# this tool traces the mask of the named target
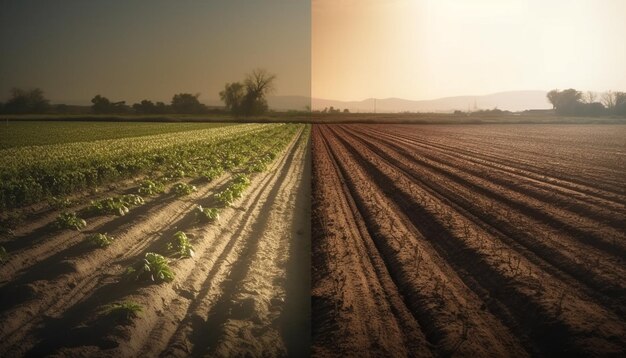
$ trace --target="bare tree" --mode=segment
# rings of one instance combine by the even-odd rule
[[[588,91],[583,94],[583,102],[589,104],[596,102],[597,94],[591,91]]]
[[[613,92],[609,90],[602,95],[602,102],[606,108],[610,111],[614,111],[616,104],[616,93]]]
[[[256,99],[260,99],[265,95],[270,93],[274,91],[274,82],[276,78],[276,74],[270,74],[266,69],[257,68],[247,75],[244,83],[246,87],[248,95],[253,97]]]

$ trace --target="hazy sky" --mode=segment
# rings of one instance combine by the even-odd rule
[[[459,95],[477,95],[512,90],[547,90],[573,87],[580,90],[626,90],[626,1],[619,0],[312,0],[312,93],[313,97],[343,100],[359,100],[370,97],[385,98],[427,99]]]
[[[201,100],[216,99],[225,82],[240,80],[246,72],[256,67],[262,67],[277,74],[277,95],[310,95],[311,81],[311,5],[309,0],[288,0],[134,1],[65,1],[0,0],[0,99],[6,98],[11,87],[41,87],[52,100],[89,100],[98,93],[115,100],[125,100],[130,103],[146,98],[169,101],[175,92],[201,93]]]

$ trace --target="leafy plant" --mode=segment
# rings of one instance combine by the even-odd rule
[[[0,264],[5,262],[8,258],[8,254],[6,250],[3,246],[0,246]]]
[[[147,252],[143,260],[139,262],[136,266],[129,269],[127,273],[136,275],[136,279],[147,279],[148,277],[153,281],[165,281],[167,282],[172,281],[175,275],[171,270],[168,260],[164,256],[151,252]]]
[[[201,176],[207,180],[209,182],[213,181],[221,175],[223,174],[223,169],[220,167],[214,167],[209,169],[202,172]]]
[[[128,205],[135,206],[142,205],[146,202],[144,200],[141,196],[134,194],[126,194],[121,197],[120,200],[124,203]]]
[[[172,190],[177,196],[183,196],[191,194],[193,192],[197,191],[196,187],[195,186],[184,183],[177,183],[173,185]]]
[[[111,197],[91,202],[91,206],[87,210],[88,213],[97,215],[112,214],[122,216],[128,213],[130,206],[135,206],[144,204],[144,200],[141,196],[134,194],[129,194],[118,197]]]
[[[156,181],[149,180],[145,180],[140,183],[138,190],[139,195],[146,195],[150,196],[165,192],[165,187],[163,183]]]
[[[226,189],[219,193],[215,194],[215,198],[220,204],[224,206],[228,206],[232,204],[236,198],[235,198],[233,190],[230,189],[232,188],[226,188]]]
[[[171,179],[177,178],[181,178],[185,177],[185,171],[181,169],[173,169],[169,171],[164,175],[168,178],[173,178]]]
[[[60,229],[73,229],[79,231],[86,227],[86,221],[77,216],[76,213],[70,212],[65,212],[60,214],[57,218],[55,222],[55,226]]]
[[[267,170],[267,163],[266,163],[262,161],[253,161],[248,167],[247,171],[252,172],[262,172],[266,170]]]
[[[118,303],[114,303],[106,306],[101,310],[101,313],[106,315],[115,316],[122,320],[127,321],[137,317],[143,311],[143,307],[139,304],[135,302],[131,301],[123,301]]]
[[[233,179],[232,183],[226,189],[219,193],[215,195],[216,199],[223,205],[226,206],[231,205],[234,201],[242,196],[244,190],[249,186],[251,182],[248,176],[244,174],[237,174]]]
[[[234,177],[233,182],[235,184],[240,185],[245,187],[249,186],[251,182],[248,176],[244,174],[238,174]]]
[[[190,243],[186,234],[181,231],[177,231],[173,237],[173,241],[168,243],[167,247],[168,251],[174,251],[174,253],[180,257],[194,257],[194,252],[193,247]]]
[[[196,216],[199,220],[211,222],[219,220],[219,209],[215,208],[204,208],[200,205],[198,205],[195,209]]]
[[[52,208],[57,209],[62,209],[70,207],[73,204],[72,201],[67,198],[62,198],[54,196],[50,198],[49,204]]]
[[[104,234],[100,233],[96,233],[89,236],[88,239],[89,242],[98,247],[105,247],[111,244],[115,239],[114,237],[110,236],[105,233]]]

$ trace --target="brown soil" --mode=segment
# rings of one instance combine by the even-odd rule
[[[13,245],[10,260],[0,268],[0,356],[163,356],[307,354],[310,310],[307,300],[309,285],[308,245],[310,232],[310,205],[308,137],[303,130],[267,171],[254,176],[243,197],[231,207],[221,210],[219,223],[198,224],[191,211],[198,203],[208,208],[216,205],[213,196],[228,183],[230,176],[225,176],[209,184],[199,185],[196,193],[182,199],[166,194],[151,200],[122,217],[105,216],[92,219],[86,231],[50,231],[54,212],[19,230],[7,246]],[[173,234],[179,230],[186,232],[194,246],[195,257],[185,259],[172,259],[170,265],[176,275],[173,282],[158,284],[144,283],[124,278],[126,268],[141,260],[146,252],[163,253]],[[143,305],[143,312],[128,322],[121,322],[100,313],[104,305],[122,301],[133,301]],[[116,238],[114,244],[102,249],[93,248],[83,240],[90,232],[107,232]]]
[[[623,355],[626,350],[626,266],[623,258],[626,253],[625,128],[621,126],[460,126],[314,125],[312,139],[313,161],[313,356],[592,356]]]

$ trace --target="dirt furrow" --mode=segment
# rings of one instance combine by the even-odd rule
[[[523,356],[527,354],[516,339],[509,334],[496,318],[481,309],[483,302],[464,285],[462,281],[420,234],[395,204],[388,199],[354,161],[354,160],[330,134],[330,141],[347,180],[361,212],[365,212],[366,223],[376,243],[376,250],[380,251],[402,295],[409,306],[436,345],[433,349],[437,355],[482,356],[488,355],[499,356]]]
[[[410,216],[413,222],[429,240],[440,239],[431,243],[438,247],[438,252],[459,270],[470,273],[470,277],[463,277],[470,288],[473,280],[489,291],[490,301],[499,302],[506,311],[500,315],[505,322],[507,311],[513,314],[517,321],[509,324],[509,328],[519,331],[518,324],[528,333],[542,352],[599,350],[605,352],[614,352],[622,350],[624,342],[614,342],[611,337],[624,335],[623,323],[601,307],[578,292],[567,289],[558,281],[541,276],[539,291],[529,282],[531,278],[536,282],[542,270],[517,254],[491,234],[475,226],[472,221],[467,220],[467,213],[437,193],[419,186],[410,175],[387,163],[365,147],[356,145],[353,154],[378,183],[383,186]],[[537,330],[547,329],[554,333],[549,337],[536,334]],[[595,335],[593,339],[586,338],[591,334],[588,327],[594,327]],[[469,228],[470,232],[463,236],[463,228]],[[489,308],[498,310],[490,303]],[[599,346],[593,342],[604,342]],[[507,288],[504,295],[502,291],[503,287]],[[470,239],[474,234],[478,239]],[[458,257],[460,250],[464,256]]]
[[[506,155],[509,151],[497,155],[493,153],[488,154],[480,150],[480,147],[472,148],[467,148],[463,142],[454,144],[450,142],[450,138],[439,138],[440,141],[426,138],[422,135],[416,135],[395,129],[392,133],[428,147],[446,151],[460,157],[513,173],[519,174],[535,181],[550,185],[556,189],[560,189],[565,195],[574,193],[583,198],[587,196],[608,202],[604,205],[612,205],[623,209],[623,203],[624,196],[623,187],[621,190],[605,192],[605,188],[597,187],[598,181],[587,180],[581,181],[574,178],[564,177],[563,173],[536,166],[537,162],[536,160],[527,165],[516,156]]]
[[[616,229],[622,228],[626,223],[625,218],[621,215],[618,206],[607,208],[607,201],[590,201],[590,197],[573,195],[571,191],[542,182],[508,171],[503,170],[495,166],[486,165],[480,161],[472,160],[453,152],[444,151],[403,138],[397,135],[379,131],[374,131],[369,128],[359,128],[359,132],[375,138],[386,139],[386,143],[393,146],[397,150],[415,160],[426,160],[449,168],[453,168],[457,171],[468,173],[477,178],[484,178],[495,184],[499,184],[510,190],[517,192],[511,199],[519,196],[534,199],[565,212],[562,216],[574,216],[576,220],[586,221],[592,219],[599,221],[606,227],[607,225]],[[622,213],[626,216],[626,209]]]
[[[576,277],[592,289],[587,292],[593,295],[600,292],[608,295],[609,301],[622,297],[625,289],[621,279],[626,273],[618,258],[622,256],[617,253],[611,253],[614,257],[601,263],[595,263],[592,258],[607,255],[591,246],[581,245],[576,238],[569,237],[567,228],[558,225],[546,227],[543,222],[534,221],[535,216],[528,216],[525,211],[520,212],[520,205],[511,205],[505,188],[494,189],[481,187],[482,183],[477,180],[469,182],[456,175],[451,175],[442,169],[424,165],[418,160],[409,160],[404,156],[399,156],[396,147],[391,147],[372,139],[361,141],[398,167],[408,172],[436,191],[449,198],[487,224],[506,234],[506,238],[513,238],[531,252],[531,257],[536,256],[565,272]],[[618,301],[613,306],[619,308],[624,305]],[[523,231],[518,227],[525,227]],[[501,216],[506,213],[506,217]]]
[[[323,207],[317,207],[313,215],[313,226],[321,229],[314,233],[312,250],[314,259],[313,286],[313,356],[334,356],[349,354],[365,356],[389,355],[396,356],[418,355],[430,356],[429,345],[399,296],[380,257],[372,247],[371,239],[355,206],[324,140],[314,126],[313,147],[314,177],[324,177],[324,182],[313,182],[314,202],[325,202]],[[342,188],[338,196],[334,190],[337,186]],[[315,220],[324,220],[321,227]]]

